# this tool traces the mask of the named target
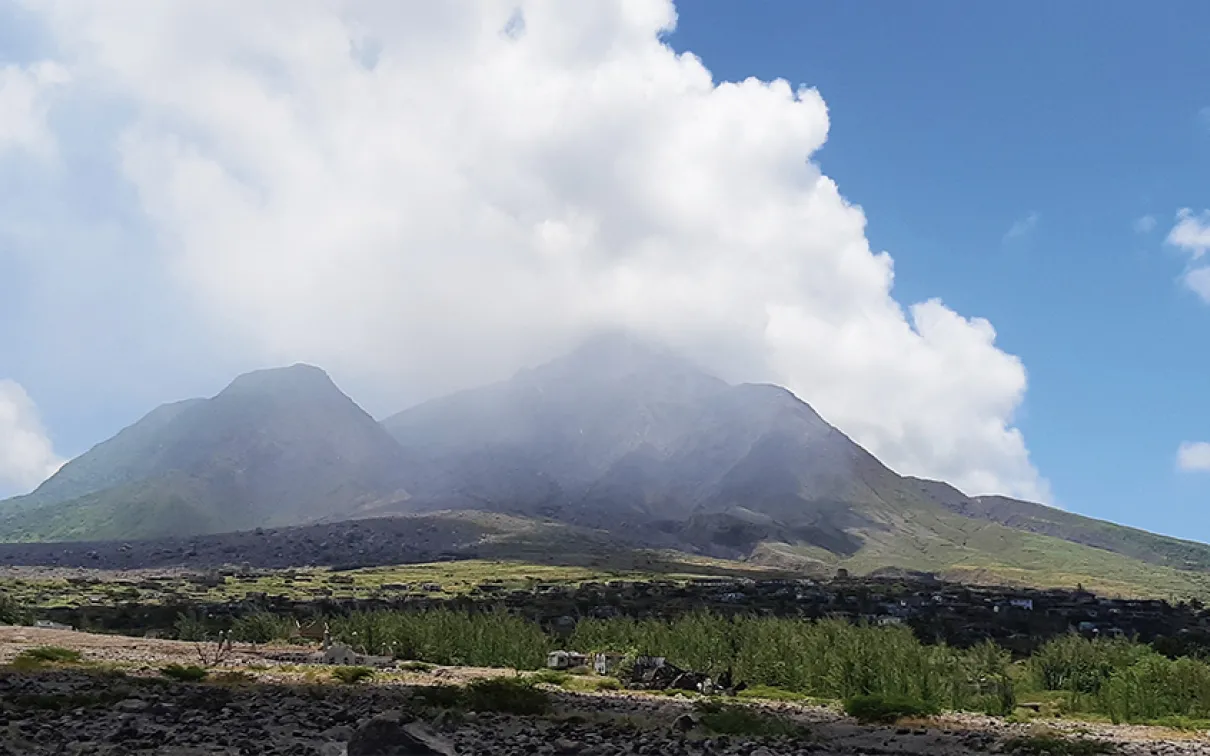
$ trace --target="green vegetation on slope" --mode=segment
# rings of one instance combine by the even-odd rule
[[[1101,549],[1056,538],[1017,530],[996,523],[962,517],[934,505],[895,512],[881,527],[859,530],[864,546],[851,557],[839,558],[820,549],[789,544],[769,544],[766,549],[818,560],[860,575],[889,566],[940,574],[944,578],[962,582],[1052,588],[1074,588],[1078,584],[1103,595],[1156,597],[1176,600],[1194,597],[1204,599],[1210,597],[1210,572],[1185,570],[1149,563]]]

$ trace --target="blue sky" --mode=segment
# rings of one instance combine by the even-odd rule
[[[1210,473],[1177,470],[1178,444],[1209,440],[1210,307],[1184,282],[1195,252],[1165,242],[1181,208],[1210,209],[1210,57],[1204,41],[1210,6],[1186,1],[1146,12],[1126,2],[1008,3],[681,2],[669,45],[698,56],[717,82],[756,79],[816,87],[827,108],[760,83],[733,93],[702,89],[694,70],[658,53],[659,0],[628,16],[607,2],[582,13],[531,13],[518,43],[539,45],[521,62],[462,19],[366,0],[357,19],[298,14],[313,27],[282,25],[271,4],[249,4],[239,24],[190,0],[153,14],[117,4],[76,15],[0,0],[0,146],[0,411],[6,379],[22,389],[16,430],[45,430],[44,461],[76,456],[162,401],[215,392],[237,371],[297,360],[319,363],[378,416],[443,391],[488,380],[557,353],[589,327],[617,323],[669,338],[729,377],[784,382],[897,469],[948,478],[970,489],[1049,492],[1063,508],[1163,532],[1210,541],[1210,521],[1201,516]],[[382,51],[379,69],[366,71],[288,36],[319,28]],[[864,211],[869,245],[894,257],[892,290],[846,209],[803,169],[809,159]],[[772,206],[776,225],[725,249],[710,246]],[[926,337],[915,305],[937,296],[947,306]],[[978,324],[949,317],[986,318],[996,330],[995,346],[980,341]],[[650,213],[688,221],[650,237]],[[582,266],[558,262],[545,243],[582,254]],[[809,200],[818,208],[806,239],[796,213]],[[698,182],[714,188],[687,208],[681,198]],[[419,35],[447,42],[409,59]],[[0,464],[0,495],[22,488]],[[773,307],[788,314],[774,329],[763,319]],[[914,332],[885,307],[893,296]],[[5,132],[20,114],[31,131]],[[498,226],[502,206],[519,224]],[[760,138],[735,139],[738,123]]]
[[[996,326],[999,345],[1023,359],[1031,383],[1019,418],[1034,460],[1050,480],[1058,502],[1069,509],[1172,534],[1210,540],[1210,476],[1177,472],[1173,452],[1177,442],[1210,437],[1210,308],[1179,283],[1185,257],[1163,243],[1180,207],[1210,207],[1210,121],[1199,113],[1210,104],[1210,48],[1206,43],[1210,4],[1178,1],[1146,10],[1132,2],[998,3],[737,3],[703,0],[683,5],[673,45],[699,53],[719,77],[778,76],[819,88],[830,108],[832,133],[818,160],[868,215],[870,243],[895,255],[896,297],[905,302],[936,295],[963,314],[985,316]],[[1011,227],[1033,215],[1028,233],[1005,239]],[[1151,233],[1136,232],[1135,222],[1147,215],[1156,219]]]

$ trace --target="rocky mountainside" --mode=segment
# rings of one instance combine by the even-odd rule
[[[1210,547],[1126,528],[1036,504],[991,496],[971,497],[943,483],[900,476],[828,423],[807,404],[780,386],[728,384],[666,349],[621,335],[594,338],[570,354],[495,384],[430,401],[376,423],[316,368],[301,366],[244,375],[216,397],[167,405],[71,463],[31,495],[0,503],[0,539],[11,541],[146,539],[454,511],[508,515],[523,524],[507,542],[519,557],[548,550],[552,524],[616,541],[617,546],[669,549],[819,573],[842,567],[861,573],[888,567],[939,572],[948,578],[1058,586],[1083,582],[1107,592],[1158,592],[1175,595],[1210,589]],[[416,554],[448,551],[438,530]]]
[[[300,365],[242,375],[216,397],[161,406],[132,426],[69,463],[31,494],[0,504],[0,531],[8,540],[85,539],[121,539],[217,532],[354,517],[360,505],[404,499],[407,464],[397,443],[318,368]]]

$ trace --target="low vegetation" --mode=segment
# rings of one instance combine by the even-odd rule
[[[469,613],[440,609],[426,612],[395,612],[387,611],[359,612],[331,621],[331,631],[334,639],[349,645],[361,653],[383,655],[441,665],[459,665],[489,667],[507,667],[533,671],[544,666],[547,652],[552,648],[552,640],[536,623],[503,612]]]
[[[37,666],[53,664],[77,664],[82,662],[82,655],[80,651],[54,646],[42,646],[24,650],[14,658],[14,665],[19,666]]]
[[[1011,738],[1003,743],[1002,752],[1022,756],[1093,756],[1113,753],[1116,749],[1112,743],[1095,739],[1071,738],[1049,733]]]
[[[722,704],[712,701],[699,702],[697,708],[700,724],[707,730],[713,733],[723,735],[754,737],[796,737],[804,734],[804,728],[788,719],[742,704]]]
[[[202,667],[194,665],[183,665],[173,663],[159,670],[163,676],[170,679],[185,682],[199,682],[207,678],[209,674],[208,670]]]
[[[354,684],[372,678],[375,673],[373,669],[363,666],[340,666],[331,670],[331,676],[338,681],[345,684]]]
[[[938,711],[935,707],[917,700],[902,697],[875,695],[855,695],[844,700],[844,711],[862,723],[876,723],[889,724],[905,718],[918,718],[936,715]]]

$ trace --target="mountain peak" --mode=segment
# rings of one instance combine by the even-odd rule
[[[260,393],[308,393],[340,391],[329,375],[321,368],[303,363],[297,363],[290,366],[265,369],[249,372],[235,378],[222,394]]]

